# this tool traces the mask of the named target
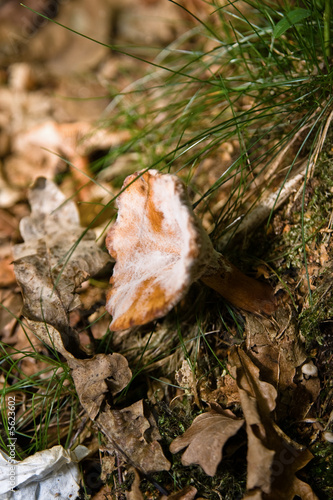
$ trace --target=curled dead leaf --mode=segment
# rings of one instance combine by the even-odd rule
[[[187,449],[182,456],[182,461],[183,465],[187,465],[196,464],[200,465],[207,475],[214,476],[216,472],[218,465],[222,459],[222,451],[225,444],[230,437],[236,434],[243,424],[244,420],[236,418],[232,411],[219,409],[219,411],[211,410],[196,417],[188,430],[181,436],[176,438],[170,445],[170,452],[176,453],[187,446]]]
[[[129,469],[129,473],[135,474],[134,475],[134,480],[129,491],[126,491],[126,500],[144,500],[143,494],[140,490],[140,477],[138,471],[133,467]]]
[[[41,340],[47,345],[53,348],[64,356],[67,360],[75,357],[64,347],[63,339],[59,331],[51,325],[44,322],[40,322],[27,319],[27,323],[33,333]]]
[[[38,322],[43,322],[51,325],[60,332],[65,349],[70,350],[78,343],[77,333],[70,327],[68,313],[81,304],[76,291],[84,281],[98,272],[106,265],[109,260],[108,255],[98,248],[95,242],[95,234],[91,231],[84,231],[79,222],[79,217],[76,205],[65,197],[53,182],[43,178],[38,178],[29,193],[29,199],[31,206],[31,215],[22,219],[20,225],[20,230],[25,243],[15,245],[13,249],[14,259],[14,268],[17,280],[22,290],[24,301],[24,314],[28,319]],[[43,340],[48,343],[46,336]]]
[[[165,457],[161,447],[157,440],[161,439],[155,423],[152,419],[148,420],[144,413],[144,409],[142,399],[128,407],[120,410],[113,410],[107,405],[106,409],[97,417],[96,422],[98,426],[110,443],[112,449],[116,449],[123,455],[127,462],[133,465],[145,474],[170,469],[170,463]]]
[[[296,320],[290,307],[286,304],[283,308],[277,310],[273,322],[266,318],[260,318],[254,315],[249,314],[245,314],[246,322],[246,345],[249,357],[255,362],[265,380],[275,386],[279,392],[296,386],[293,381],[295,376],[296,368],[304,362],[306,358],[304,347],[300,339]]]
[[[186,486],[186,487],[182,489],[183,490],[171,494],[167,496],[163,496],[162,495],[161,500],[193,500],[195,497],[197,493],[197,489],[195,487],[191,486]]]
[[[109,392],[114,395],[121,391],[130,382],[132,374],[125,357],[117,353],[111,354],[98,354],[92,358],[83,360],[72,358],[67,360],[72,371],[72,375],[79,398],[83,407],[87,412],[90,418],[94,420],[100,409],[102,403],[107,393]]]
[[[293,500],[296,494],[303,500],[313,500],[317,499],[310,486],[300,480],[296,476],[297,471],[303,468],[312,458],[310,451],[288,438],[272,419],[272,412],[275,408],[276,396],[276,390],[272,385],[260,380],[260,373],[258,368],[241,348],[237,347],[231,351],[229,357],[231,372],[236,379],[239,391],[242,409],[245,417],[248,440],[247,465],[247,492],[245,498],[269,500]]]

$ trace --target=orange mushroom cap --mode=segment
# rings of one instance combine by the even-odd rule
[[[137,325],[141,325],[165,315],[184,296],[192,282],[200,278],[207,269],[207,261],[214,267],[218,266],[218,253],[214,251],[211,241],[194,214],[188,200],[184,185],[178,177],[153,170],[138,172],[126,178],[123,186],[124,190],[117,199],[118,213],[116,224],[109,230],[106,240],[107,249],[116,262],[110,282],[112,287],[107,296],[106,308],[113,317],[110,327],[113,330],[121,330]]]

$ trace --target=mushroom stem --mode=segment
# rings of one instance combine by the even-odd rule
[[[274,296],[272,288],[267,284],[256,280],[245,275],[224,257],[219,253],[218,262],[219,266],[218,269],[212,269],[208,271],[200,278],[205,284],[219,293],[224,298],[232,304],[237,307],[253,313],[261,313],[272,314],[275,310],[277,306],[276,300]]]

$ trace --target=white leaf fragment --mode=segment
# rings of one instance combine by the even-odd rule
[[[0,450],[0,500],[47,500],[74,500],[78,497],[80,486],[80,474],[78,462],[88,455],[89,451],[86,447],[80,445],[72,452],[65,450],[62,446],[58,445],[48,450],[38,452],[22,461],[16,461]]]

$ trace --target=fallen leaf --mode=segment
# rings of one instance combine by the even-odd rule
[[[297,322],[293,316],[293,312],[290,307],[286,304],[283,308],[279,308],[275,314],[274,320],[245,313],[246,321],[246,345],[248,354],[260,369],[261,375],[265,380],[273,385],[279,392],[295,386],[293,380],[296,372],[296,368],[302,364],[306,358],[305,350],[300,338],[297,327]]]
[[[301,469],[313,458],[309,450],[293,441],[276,425],[272,418],[272,412],[275,408],[277,392],[273,386],[260,379],[260,372],[258,368],[241,348],[237,347],[232,350],[229,356],[232,374],[236,379],[239,390],[241,404],[246,422],[248,441],[247,464],[247,488],[246,499],[281,500],[293,500],[294,496],[298,495],[304,500],[313,500],[317,499],[310,486],[298,479],[295,474]]]
[[[39,321],[35,321],[27,319],[27,325],[37,338],[63,355],[67,359],[75,357],[64,347],[63,336],[59,331],[50,324],[43,322]],[[74,350],[77,346],[73,341],[72,336],[66,344],[68,348]]]
[[[54,175],[58,166],[60,160],[58,155],[63,156],[74,166],[72,173],[73,177],[77,180],[79,187],[84,189],[85,184],[89,181],[90,177],[88,155],[95,151],[107,149],[116,146],[129,139],[129,132],[123,131],[111,132],[104,128],[94,126],[87,121],[78,121],[70,123],[58,123],[53,120],[48,120],[39,125],[35,126],[16,135],[13,146],[16,156],[16,164],[21,157],[22,166],[18,169],[20,173],[24,168],[24,163],[29,158],[34,155],[34,163],[40,165],[40,169],[47,168],[50,173]],[[104,194],[110,192],[105,185]],[[88,200],[91,201],[91,194],[89,189],[88,196]],[[82,189],[80,189],[79,195],[82,195]]]
[[[99,491],[88,498],[91,500],[108,500],[112,498],[111,493],[111,488],[108,484],[104,484],[99,490]]]
[[[165,457],[161,447],[157,440],[160,436],[156,426],[152,419],[149,421],[144,414],[144,409],[142,399],[128,407],[120,410],[113,410],[107,405],[105,410],[97,417],[96,422],[100,429],[109,441],[112,448],[120,452],[127,461],[145,474],[170,469],[170,463]]]
[[[13,338],[13,330],[16,323],[20,315],[22,307],[22,299],[20,294],[9,291],[0,290],[0,335],[1,341],[7,344],[15,342],[15,338]]]
[[[218,466],[222,459],[222,450],[226,442],[231,436],[235,435],[243,424],[244,420],[236,418],[232,411],[219,409],[219,411],[214,410],[210,410],[196,417],[188,430],[181,436],[176,438],[170,445],[170,452],[175,453],[186,447],[188,448],[182,456],[182,464],[187,465],[196,464],[200,465],[207,475],[214,476]]]
[[[13,261],[11,253],[10,255],[0,255],[0,287],[3,288],[9,287],[15,283],[15,275],[12,261],[12,259]]]
[[[297,373],[307,357],[305,351],[304,345],[301,340],[296,319],[290,307],[286,303],[283,308],[279,308],[276,312],[273,320],[245,313],[246,323],[245,327],[247,354],[260,370],[261,377],[277,389],[278,399],[276,410],[277,419],[291,415],[296,419],[303,419],[320,392],[319,378],[304,381],[297,380]]]
[[[98,248],[95,242],[95,234],[91,231],[84,231],[79,222],[79,217],[76,205],[65,197],[53,182],[40,177],[28,194],[31,207],[31,215],[22,219],[20,225],[20,230],[25,243],[14,245],[14,268],[17,280],[22,290],[24,301],[24,316],[35,322],[42,322],[53,326],[61,335],[63,344],[66,350],[71,350],[73,346],[78,345],[78,336],[69,323],[68,313],[80,305],[80,301],[76,291],[84,281],[98,272],[106,265],[109,260],[107,254]],[[53,345],[46,338],[42,338],[49,345]]]
[[[182,489],[183,490],[171,494],[167,496],[163,495],[160,500],[193,500],[195,497],[197,493],[197,489],[195,487],[191,486],[186,486],[186,487]]]
[[[92,420],[94,420],[100,409],[102,403],[107,393],[109,392],[114,395],[121,391],[130,382],[132,374],[125,357],[117,353],[111,354],[98,354],[91,359],[68,359],[68,363],[72,371],[72,375],[79,398],[82,405]]]
[[[134,474],[134,480],[129,491],[126,491],[126,500],[144,500],[144,498],[141,491],[140,490],[140,478],[139,474],[136,469],[132,467],[129,471],[133,474]]]
[[[3,177],[1,173],[0,174],[0,207],[3,208],[11,207],[12,206],[19,201],[22,195],[19,191],[14,189],[10,186],[8,184],[4,178]]]

